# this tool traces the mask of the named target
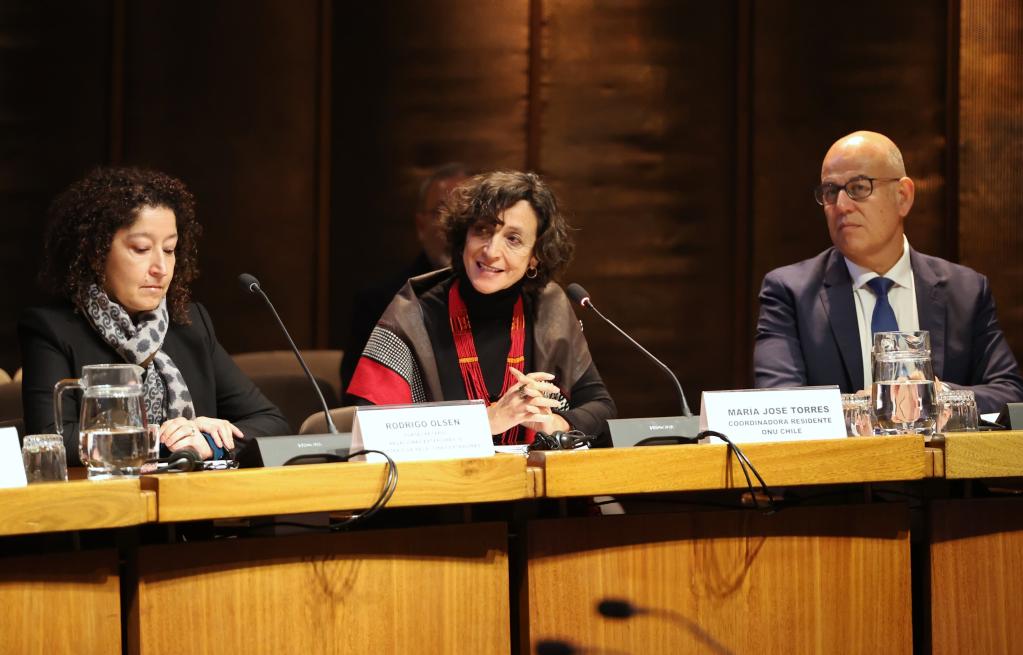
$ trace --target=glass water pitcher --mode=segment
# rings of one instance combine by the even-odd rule
[[[873,367],[873,380],[871,396],[876,421],[875,428],[881,434],[933,434],[938,408],[936,395],[929,334],[926,330],[911,332],[879,332],[874,334],[872,355]]]
[[[55,425],[58,431],[63,432],[63,415],[61,401],[64,390],[80,389],[83,393],[79,423],[79,450],[82,462],[88,469],[88,478],[95,479],[138,476],[144,464],[156,457],[158,444],[152,443],[158,432],[147,429],[143,400],[142,381],[143,368],[132,364],[84,365],[80,379],[63,379],[54,386]]]

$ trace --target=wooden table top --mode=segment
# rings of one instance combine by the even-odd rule
[[[951,433],[945,434],[944,447],[944,476],[948,479],[1005,477],[1023,477],[1023,431],[992,431],[990,432]]]
[[[157,513],[155,494],[143,490],[139,479],[97,481],[77,480],[62,482],[39,483],[20,488],[0,489],[0,535],[27,534],[134,526],[155,520]]]
[[[356,509],[366,508],[376,500],[385,482],[385,464],[353,462],[153,476],[142,479],[144,487],[155,491],[159,500],[158,520],[162,523],[169,522]],[[387,507],[439,505],[517,500],[535,497],[533,476],[527,475],[525,456],[499,455],[487,458],[404,462],[398,462],[398,485]]]
[[[745,487],[746,482],[738,463],[723,444],[707,444],[564,452],[553,451],[532,453],[530,463],[544,470],[544,493],[549,497],[723,489]],[[830,484],[923,479],[927,467],[922,436],[887,437],[744,444],[740,447],[770,486]]]
[[[384,464],[346,463],[150,476],[138,480],[74,481],[66,483],[43,483],[15,489],[0,489],[0,536],[8,535],[123,527],[158,521],[162,523],[367,508],[377,498],[386,477]],[[388,507],[400,507],[510,501],[534,498],[741,488],[746,484],[740,468],[723,444],[711,444],[561,452],[536,452],[528,458],[507,454],[486,458],[398,463],[399,483]],[[909,436],[745,444],[743,449],[770,486],[915,480],[927,477],[966,478],[1023,477],[1023,431],[1007,432],[952,433],[925,448],[923,437]]]

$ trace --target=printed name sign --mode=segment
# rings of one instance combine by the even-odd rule
[[[27,485],[27,481],[17,430],[13,428],[0,428],[0,488],[11,487],[22,487]]]
[[[702,396],[701,430],[708,429],[721,432],[737,443],[846,438],[846,433],[840,392],[837,386],[704,392]]]
[[[495,453],[485,406],[481,400],[393,406],[359,407],[354,418],[351,452],[366,449],[382,450],[396,461],[411,461],[441,459],[490,457]],[[376,462],[386,461],[381,455],[369,454],[365,461]]]

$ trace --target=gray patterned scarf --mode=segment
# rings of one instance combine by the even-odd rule
[[[138,365],[145,369],[143,389],[147,420],[150,424],[159,425],[168,419],[182,416],[190,420],[196,417],[188,389],[180,372],[170,357],[161,349],[169,324],[169,317],[165,297],[157,309],[137,315],[137,323],[133,322],[126,311],[94,283],[89,289],[83,305],[79,300],[79,307],[100,336],[123,357],[126,362]]]

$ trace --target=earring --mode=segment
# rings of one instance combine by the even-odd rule
[[[536,278],[538,274],[538,270],[537,267],[532,266],[527,268],[526,275],[527,278],[532,279]]]

